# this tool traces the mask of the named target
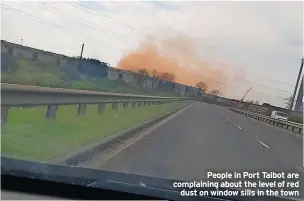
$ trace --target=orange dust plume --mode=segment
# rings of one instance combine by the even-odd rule
[[[224,68],[209,61],[198,55],[193,42],[185,37],[169,38],[163,43],[143,43],[139,48],[132,51],[121,58],[117,65],[118,68],[135,72],[143,68],[149,71],[150,73],[155,70],[160,73],[165,72],[174,74],[175,78],[175,82],[187,85],[194,86],[201,81],[205,82],[208,86],[208,91],[211,90],[218,89],[222,92],[224,92],[227,86],[228,78]]]

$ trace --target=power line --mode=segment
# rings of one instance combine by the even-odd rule
[[[67,29],[61,27],[55,24],[45,20],[42,20],[33,15],[26,13],[18,9],[16,9],[4,4],[1,5],[3,5],[7,7],[8,8],[3,7],[3,8],[8,10],[13,11],[19,14],[22,14],[29,17],[30,18],[44,24],[48,24],[50,26],[59,30],[64,31],[73,35],[76,35],[87,39],[92,41],[101,43],[108,47],[115,49],[119,51],[123,51],[113,46],[112,46],[98,40],[93,40],[90,38],[84,37],[81,35],[73,32]]]
[[[87,24],[77,21],[72,18],[70,18],[63,16],[63,17],[76,23],[80,24],[96,31],[98,31],[95,27],[87,25]],[[33,5],[39,8],[41,8],[48,11],[49,12],[54,13],[54,12],[46,8],[47,7],[40,6],[36,4],[30,3],[32,2],[24,1],[27,3],[31,5]],[[58,8],[53,6],[50,7],[52,7],[58,10],[59,10],[64,13],[70,15],[68,16],[76,17],[74,16],[69,13],[65,12]],[[112,34],[109,34],[105,32],[103,33],[105,34],[115,38],[120,39],[120,38]],[[90,22],[81,18],[77,17],[77,18],[82,20],[88,23],[90,23]],[[112,32],[113,33],[115,34],[116,33]]]
[[[249,89],[245,88],[242,88],[232,85],[222,82],[213,80],[200,76],[194,74],[192,73],[186,72],[184,73],[192,76],[196,76],[203,80],[204,82],[204,80],[219,84],[227,86],[233,88],[240,90],[246,91]],[[252,93],[254,93],[265,96],[273,97],[277,99],[286,99],[286,97],[282,97],[278,96],[276,97],[272,95],[267,94],[255,91],[256,90],[252,90]]]
[[[28,17],[41,23],[46,24],[55,28],[69,33],[74,35],[78,35],[79,36],[79,34],[76,34],[67,29],[65,29],[53,23],[47,22],[49,21],[42,20],[33,15],[29,14],[17,9],[15,9],[7,5],[3,4],[1,4],[7,7],[3,7],[3,8],[8,10],[17,12],[18,14],[22,14]],[[221,84],[234,88],[241,90],[246,90],[248,89],[244,89],[231,85],[230,85],[226,83],[221,82],[208,79],[204,78],[201,79],[207,80],[211,80],[209,81],[214,82],[220,84]],[[103,43],[104,45],[115,49],[119,51],[123,51],[113,46],[108,45],[104,43]],[[263,95],[269,96],[271,95],[261,93],[259,92],[255,92],[255,93]],[[285,99],[284,97],[274,97],[276,98]],[[186,74],[193,75],[195,74],[188,73]],[[101,42],[99,41],[97,40],[97,42]],[[80,35],[82,38],[83,36]],[[90,37],[89,40],[91,40]],[[197,76],[196,74],[195,76]],[[272,95],[271,97],[273,97]]]
[[[93,11],[92,9],[76,1],[72,1],[74,2],[78,5],[72,4],[69,5],[80,8],[81,10],[88,11],[92,14],[97,15],[95,16],[101,17],[100,15],[104,16],[117,23],[121,25],[125,26],[129,28],[133,31],[135,30],[136,31],[155,40],[155,41],[160,43],[164,43],[174,48],[177,48],[181,50],[182,51],[186,52],[191,55],[193,55],[197,57],[202,57],[213,62],[213,63],[224,64],[224,66],[238,69],[242,71],[246,71],[243,69],[239,68],[228,65],[223,62],[220,62],[200,54],[194,53],[191,51],[185,49],[175,44],[167,43],[169,42],[164,40],[160,40],[154,35],[149,33],[143,32],[137,28],[126,23],[115,19],[110,16],[106,15],[106,14]],[[294,86],[294,84],[289,83],[276,80],[275,79],[264,76],[262,77],[265,79],[267,79],[271,81]],[[84,7],[85,9],[85,10],[83,9]]]
[[[61,12],[62,13],[66,14],[72,17],[73,17],[73,18],[69,18],[65,17],[65,18],[70,20],[76,23],[77,23],[81,24],[87,27],[96,31],[98,30],[96,28],[92,26],[88,26],[89,23],[90,24],[95,26],[96,25],[87,20],[71,14],[55,6],[48,4],[47,5]],[[107,29],[102,28],[104,29],[101,31],[106,31],[104,30],[111,32],[111,34],[106,33],[106,34],[119,39],[119,37],[118,36],[114,36],[110,34],[118,35],[122,35],[118,33],[115,33],[114,31]],[[40,6],[36,4],[30,3],[32,2],[24,1],[27,3],[46,10],[49,12],[54,13],[53,11],[46,8],[47,7]],[[80,20],[85,22],[88,23],[88,24],[87,24],[80,22],[77,21],[73,19],[74,18],[75,18],[75,17]],[[104,33],[106,32],[102,32]]]
[[[257,85],[264,87],[271,88],[275,90],[282,91],[282,92],[291,93],[291,91],[283,90],[278,88],[272,87],[265,85],[250,81],[250,80],[243,79],[240,81],[246,82]],[[63,16],[63,17],[72,21],[76,23],[82,24],[83,25],[96,31],[98,31],[95,27],[89,26],[88,25],[77,21],[72,18],[68,18]],[[43,9],[47,10],[48,12],[55,13],[50,10],[42,6],[39,6],[26,1],[26,3],[30,4]],[[67,12],[63,11],[60,9],[54,6],[50,6],[56,9],[61,11],[61,12],[69,15],[70,16],[75,17],[75,16]],[[76,18],[86,22],[90,24],[93,24],[89,21],[84,19],[77,16],[76,17]],[[109,35],[112,37],[114,37],[120,40],[122,40],[122,39],[114,35]],[[173,57],[169,57],[172,59],[177,62],[179,61],[175,58]],[[199,69],[202,71],[206,70],[208,69]],[[112,31],[112,33],[113,33],[115,34],[116,33]],[[108,35],[110,34],[104,33]],[[236,78],[235,75],[234,78]]]

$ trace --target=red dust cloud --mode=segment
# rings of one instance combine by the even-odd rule
[[[118,68],[135,72],[142,68],[148,70],[150,74],[154,70],[160,73],[167,72],[175,75],[175,82],[186,85],[194,86],[201,81],[205,82],[208,86],[208,91],[218,89],[222,92],[225,92],[228,82],[228,76],[225,67],[216,64],[198,55],[193,42],[184,37],[179,37],[177,38],[172,38],[161,43],[144,43],[138,48],[130,52],[121,58],[117,65]],[[228,73],[232,73],[230,69]]]

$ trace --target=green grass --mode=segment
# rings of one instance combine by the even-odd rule
[[[173,91],[173,89],[168,90],[164,89],[152,89],[140,87],[136,82],[128,83],[123,80],[110,80],[104,77],[93,77],[79,72],[76,67],[59,67],[51,63],[47,63],[36,61],[29,60],[25,58],[19,57],[13,57],[6,55],[7,62],[2,65],[6,70],[1,71],[1,82],[6,83],[28,85],[47,87],[62,88],[66,88],[88,90],[94,90],[108,92],[126,93],[137,94],[161,96],[181,96],[181,94]],[[9,67],[13,68],[10,70],[6,69]]]
[[[288,120],[294,122],[303,124],[303,116],[297,115],[299,116],[290,116]]]
[[[2,155],[17,158],[39,161],[49,161],[58,156],[89,145],[95,142],[100,141],[105,137],[122,131],[165,113],[186,104],[186,102],[180,103],[170,103],[170,104],[147,106],[143,108],[123,108],[120,104],[117,111],[113,111],[107,103],[105,111],[102,115],[98,115],[97,111],[98,105],[88,105],[87,110],[85,115],[80,117],[76,116],[77,106],[59,106],[57,113],[56,120],[46,120],[45,115],[46,107],[26,108],[10,108],[6,125],[2,127]]]

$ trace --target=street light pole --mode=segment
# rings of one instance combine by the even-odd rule
[[[84,43],[83,42],[81,50],[80,59],[82,59],[83,51],[84,47]]]
[[[292,94],[292,99],[289,110],[292,110],[293,108],[295,98],[298,87],[299,82],[301,75],[303,67],[304,58],[302,58],[301,64],[297,79],[295,88],[294,89],[293,96]]]
[[[238,103],[236,107],[238,107],[240,103],[244,100],[245,96],[249,93],[250,90],[252,90],[252,87],[250,87],[246,92],[242,98]]]

